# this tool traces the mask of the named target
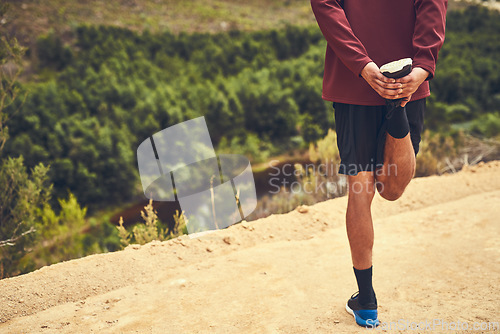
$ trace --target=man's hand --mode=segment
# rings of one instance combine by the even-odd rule
[[[388,99],[394,99],[403,97],[401,94],[403,93],[403,89],[404,84],[398,82],[394,79],[385,77],[380,71],[379,67],[372,61],[365,66],[361,72],[361,75],[374,90],[382,97]]]
[[[416,67],[412,69],[411,73],[402,78],[396,79],[396,82],[402,84],[402,93],[395,98],[404,98],[404,100],[400,103],[403,108],[410,100],[412,95],[426,79],[428,77],[429,73],[425,70],[419,67]]]

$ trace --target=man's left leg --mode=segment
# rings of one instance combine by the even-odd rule
[[[401,197],[406,187],[413,177],[416,165],[415,154],[410,140],[410,136],[409,132],[404,138],[394,138],[388,132],[386,139],[384,154],[384,165],[376,171],[377,188],[381,196],[387,200],[394,201]]]
[[[414,176],[416,165],[416,155],[418,151],[420,141],[420,137],[423,127],[423,120],[425,105],[425,99],[409,102],[405,108],[399,108],[394,111],[392,118],[387,120],[388,124],[384,152],[384,164],[375,173],[377,188],[381,196],[388,200],[394,201],[401,197],[406,187]]]

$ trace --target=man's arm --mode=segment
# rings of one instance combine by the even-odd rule
[[[311,0],[311,6],[319,26],[325,38],[329,45],[344,64],[348,68],[357,76],[362,76],[375,91],[384,98],[394,98],[400,91],[401,84],[396,84],[394,79],[387,78],[381,74],[376,64],[370,59],[365,48],[361,42],[354,34],[341,5],[341,0]]]
[[[439,51],[444,43],[445,35],[446,13],[448,0],[415,0],[416,19],[413,40],[413,47],[414,51],[413,64],[414,67],[419,67],[429,72],[428,80],[433,78]]]
[[[366,64],[372,61],[369,57],[365,48],[361,42],[354,34],[339,0],[311,0],[311,6],[319,26],[326,40],[341,60],[354,74],[359,75]]]
[[[446,13],[448,0],[415,0],[416,18],[413,39],[413,48],[415,53],[413,59],[413,71],[408,75],[395,81],[403,84],[403,92],[397,97],[405,97],[406,99],[401,105],[404,107],[411,98],[411,96],[425,80],[429,80],[433,78],[439,51],[444,42],[445,35]]]

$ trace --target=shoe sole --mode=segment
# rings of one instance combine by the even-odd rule
[[[355,316],[355,315],[353,311],[348,305],[348,304],[347,302],[345,307],[347,312],[353,316],[354,318]]]
[[[399,78],[404,76],[410,73],[411,71],[412,63],[412,59],[410,58],[406,58],[402,59],[385,64],[380,67],[380,71],[387,77],[394,78]]]

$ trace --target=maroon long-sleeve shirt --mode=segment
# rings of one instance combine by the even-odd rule
[[[421,67],[430,73],[428,79],[433,77],[439,50],[444,42],[447,0],[311,0],[311,5],[319,26],[327,42],[323,83],[323,99],[331,101],[361,105],[383,105],[386,101],[374,91],[360,75],[365,65],[373,60],[379,67],[388,62],[404,58],[413,58],[413,67]],[[430,95],[429,84],[426,80],[411,97],[413,101]]]

